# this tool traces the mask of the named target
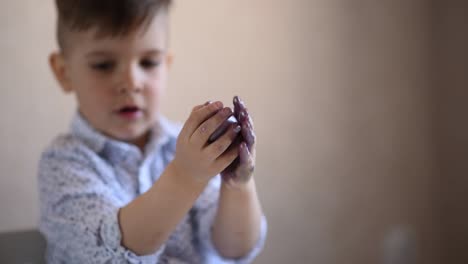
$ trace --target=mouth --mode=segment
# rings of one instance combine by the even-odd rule
[[[137,106],[130,105],[119,108],[117,111],[116,111],[119,116],[126,119],[134,119],[138,118],[142,115],[143,111],[142,109]]]

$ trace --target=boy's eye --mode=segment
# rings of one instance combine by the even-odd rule
[[[147,69],[156,67],[160,65],[160,62],[156,60],[152,60],[146,59],[144,60],[142,60],[140,64],[142,67],[147,68]]]
[[[91,65],[92,68],[99,71],[109,71],[113,69],[114,65],[114,63],[112,62],[99,62],[101,63],[96,63]]]

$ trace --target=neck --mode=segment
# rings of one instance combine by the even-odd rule
[[[150,136],[151,132],[149,130],[148,132],[137,138],[133,140],[132,140],[128,142],[138,147],[143,154],[145,151],[145,147],[149,140],[150,140]]]

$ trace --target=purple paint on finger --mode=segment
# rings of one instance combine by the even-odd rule
[[[232,144],[232,146],[238,148],[239,154],[237,158],[221,172],[222,179],[229,184],[237,181],[242,182],[249,179],[253,171],[251,152],[253,149],[255,142],[255,135],[252,126],[252,120],[243,101],[236,95],[233,99],[234,108],[233,115],[241,126],[241,131]]]
[[[246,109],[245,103],[243,102],[244,101],[239,98],[238,99],[239,101],[239,105],[242,110]]]
[[[249,152],[247,146],[248,145],[244,142],[242,142],[240,146],[239,157],[240,161],[240,165],[243,166],[247,165],[247,164],[249,157]]]
[[[235,96],[233,100],[234,108],[234,115],[239,121],[240,117],[240,111],[242,110],[240,104],[240,100],[238,96]]]
[[[247,115],[246,117],[246,113],[245,110],[242,110],[240,113],[240,118],[239,122],[243,122],[242,123],[246,120]]]
[[[251,151],[252,151],[253,146],[255,143],[255,135],[252,129],[250,129],[245,123],[242,127],[242,134],[245,141],[250,152]]]
[[[235,124],[239,124],[238,123],[237,119],[233,116],[230,116],[227,120],[222,123],[211,135],[208,140],[208,143],[211,143],[215,141],[226,132],[229,128]]]

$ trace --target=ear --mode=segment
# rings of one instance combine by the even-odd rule
[[[169,51],[166,56],[166,64],[168,68],[171,68],[172,65],[174,60],[174,56],[173,52]]]
[[[62,89],[67,93],[71,92],[73,91],[68,74],[66,64],[66,62],[63,54],[59,52],[53,52],[49,57],[49,64],[53,72],[56,79],[59,83]]]

